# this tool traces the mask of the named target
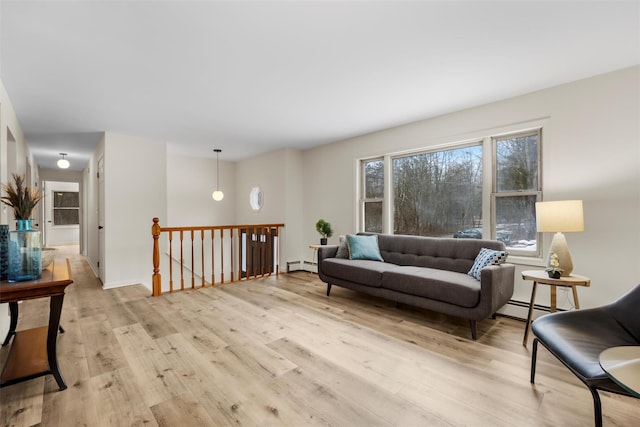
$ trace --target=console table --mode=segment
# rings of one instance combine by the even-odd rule
[[[9,303],[11,318],[9,331],[2,345],[7,345],[13,336],[13,342],[0,377],[0,387],[6,386],[50,374],[54,376],[60,390],[67,388],[58,367],[56,345],[64,296],[66,287],[73,283],[69,260],[64,261],[54,261],[47,269],[43,270],[40,278],[36,280],[12,283],[4,281],[0,282],[0,303]],[[50,301],[49,325],[20,331],[16,331],[18,316],[18,301],[48,297]]]

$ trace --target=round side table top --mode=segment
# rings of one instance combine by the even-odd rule
[[[558,279],[550,278],[547,272],[543,270],[526,270],[522,272],[522,278],[525,280],[531,280],[547,284],[554,284],[566,286],[569,285],[590,286],[590,279],[584,276],[573,274],[566,276],[562,276]]]
[[[620,346],[610,348],[603,351],[599,356],[600,364],[604,371],[617,383],[635,396],[640,398],[640,346]]]

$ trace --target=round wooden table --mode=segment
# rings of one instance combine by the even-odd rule
[[[527,270],[522,272],[522,276],[523,280],[531,280],[533,283],[531,298],[529,306],[523,342],[523,347],[527,345],[529,331],[532,319],[532,315],[535,301],[535,297],[538,284],[550,285],[550,312],[555,312],[557,308],[557,286],[572,288],[574,303],[576,309],[580,309],[577,291],[577,286],[590,286],[590,279],[586,277],[577,275],[563,276],[557,279],[550,278],[545,270]]]

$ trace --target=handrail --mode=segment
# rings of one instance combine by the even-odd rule
[[[153,256],[152,295],[157,296],[163,294],[160,263],[161,259],[161,233],[167,234],[168,239],[169,281],[168,292],[185,289],[185,269],[191,272],[191,286],[186,289],[196,289],[196,276],[200,282],[198,287],[202,287],[253,279],[279,273],[279,240],[280,230],[285,224],[261,224],[205,226],[160,227],[158,217],[155,217],[151,229],[153,240]],[[174,285],[174,264],[180,269],[179,288]],[[185,235],[191,250],[185,255],[184,249]],[[174,248],[179,250],[179,258],[174,256]],[[230,279],[225,282],[225,271]],[[174,241],[174,232],[178,238]]]

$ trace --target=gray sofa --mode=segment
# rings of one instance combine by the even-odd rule
[[[338,246],[322,246],[318,252],[318,273],[321,280],[327,284],[327,297],[333,284],[401,303],[423,308],[469,320],[473,340],[477,338],[476,321],[494,316],[497,310],[508,302],[513,295],[515,266],[508,263],[487,266],[480,271],[481,280],[477,280],[468,274],[481,248],[505,251],[505,244],[499,241],[474,239],[436,238],[415,236],[379,234],[378,245],[384,262],[368,260],[355,260],[336,257]]]

